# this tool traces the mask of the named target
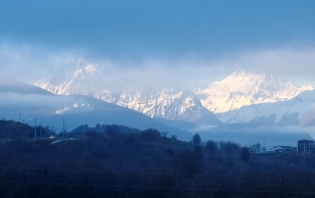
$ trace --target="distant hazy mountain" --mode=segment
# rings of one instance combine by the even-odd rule
[[[300,88],[276,75],[264,73],[257,73],[239,69],[221,81],[218,81],[213,83],[205,89],[197,89],[196,93],[204,107],[215,113],[222,113],[241,108],[241,107],[253,104],[272,103],[289,100],[306,90],[314,90],[314,87],[310,86],[305,86]],[[225,118],[223,122],[227,121]],[[253,115],[255,119],[255,115]]]
[[[105,71],[106,69],[101,66],[90,64],[83,60],[79,60],[77,65],[75,67],[73,62],[69,63],[65,68],[51,77],[42,79],[34,84],[53,93],[65,95],[74,94],[89,95],[102,100],[135,110],[153,118],[163,118],[173,120],[182,120],[199,124],[208,125],[221,125],[222,123],[214,114],[202,106],[199,99],[194,92],[188,90],[168,89],[142,90],[139,88],[130,87],[126,86],[125,88],[118,90],[109,85],[115,84],[115,79],[109,79]]]

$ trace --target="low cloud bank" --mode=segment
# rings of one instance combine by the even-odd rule
[[[221,80],[239,68],[247,69],[259,72],[269,72],[278,74],[289,80],[299,85],[311,84],[315,85],[315,81],[312,74],[315,73],[315,49],[311,48],[300,48],[288,47],[268,49],[253,49],[241,50],[238,52],[231,52],[215,57],[206,55],[206,53],[199,54],[188,54],[182,57],[162,56],[156,56],[148,55],[144,52],[140,57],[111,57],[104,55],[93,56],[91,52],[87,49],[57,49],[40,46],[24,45],[16,45],[12,44],[0,44],[0,68],[3,74],[28,82],[33,82],[45,77],[53,75],[55,71],[65,66],[69,61],[84,58],[93,64],[97,64],[105,68],[106,75],[108,79],[113,79],[113,83],[120,83],[124,85],[140,86],[144,84],[153,87],[175,87],[188,88],[203,87],[208,85],[217,80]]]

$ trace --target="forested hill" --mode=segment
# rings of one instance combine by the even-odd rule
[[[1,121],[0,119],[0,141],[17,140],[21,140],[21,139],[25,140],[27,139],[34,138],[36,130],[36,136],[39,137],[47,137],[52,134],[54,134],[54,131],[53,131],[47,127],[44,127],[40,125],[37,125],[35,130],[35,127],[32,127],[27,124],[21,123],[23,122],[18,122],[10,120],[6,120],[2,119]]]
[[[315,195],[314,178],[315,159],[313,155],[290,154],[258,155],[250,154],[247,147],[241,148],[238,144],[231,142],[215,142],[211,141],[203,142],[197,133],[189,143],[177,140],[176,136],[169,136],[166,132],[162,133],[154,129],[149,129],[132,133],[124,133],[123,127],[109,125],[101,133],[90,127],[85,133],[79,132],[71,134],[71,138],[61,141],[54,139],[43,138],[32,141],[23,140],[7,141],[0,144],[0,197],[138,197],[242,197],[310,197]]]

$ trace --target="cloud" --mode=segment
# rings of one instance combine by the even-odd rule
[[[183,55],[190,52],[200,52],[208,50],[215,54],[224,53],[228,50],[240,47],[248,47],[270,45],[282,45],[296,40],[297,42],[307,44],[315,42],[314,38],[315,26],[313,22],[314,14],[313,10],[314,2],[303,2],[297,3],[291,0],[287,0],[285,4],[281,3],[275,3],[271,6],[267,1],[240,1],[227,3],[223,1],[201,1],[195,2],[184,0],[172,0],[149,1],[137,0],[132,1],[126,0],[109,1],[95,0],[90,1],[80,0],[70,0],[66,1],[56,0],[54,2],[31,0],[17,3],[13,1],[5,1],[0,8],[0,39],[8,39],[14,41],[31,43],[35,45],[44,45],[62,48],[86,48],[102,55],[109,54],[116,56],[126,55],[131,56],[145,54],[168,54],[172,56]]]
[[[0,93],[2,106],[4,104],[5,104],[5,108],[7,108],[11,110],[15,108],[17,108],[14,110],[19,111],[20,106],[27,108],[34,108],[33,111],[37,110],[39,110],[33,107],[44,107],[48,108],[62,107],[66,104],[71,104],[72,100],[70,98],[47,95],[37,94],[25,94],[13,93],[7,92],[9,93]]]
[[[130,1],[126,0],[110,1],[95,0],[91,1],[77,0],[46,2],[41,2],[32,0],[18,3],[11,1],[3,2],[0,8],[0,67],[3,73],[15,76],[25,81],[30,82],[51,74],[54,69],[72,59],[82,56],[108,63],[113,68],[112,72],[123,77],[128,77],[127,72],[134,75],[133,81],[138,81],[138,78],[153,81],[160,79],[161,83],[179,85],[186,87],[201,86],[223,78],[240,67],[268,70],[292,79],[299,84],[313,82],[311,75],[313,71],[314,53],[314,36],[315,29],[313,6],[313,2],[296,3],[295,1],[288,1],[284,4],[276,4],[272,6],[264,1],[251,2],[245,1],[225,3],[224,1],[202,1],[198,2],[184,1],[171,1],[163,0],[151,2],[140,0]],[[286,45],[290,47],[280,48]]]
[[[315,80],[313,76],[315,72],[315,48],[308,48],[296,49],[293,47],[286,47],[284,48],[247,50],[227,53],[219,57],[207,57],[203,55],[197,56],[190,56],[182,57],[182,59],[147,60],[142,63],[145,69],[144,70],[149,77],[158,76],[163,74],[167,79],[171,79],[181,85],[189,88],[199,86],[205,86],[215,81],[221,80],[239,68],[241,68],[256,72],[260,72],[277,74],[283,77],[283,78],[296,84],[302,86],[309,84],[315,85]],[[162,79],[166,82],[169,80]]]
[[[20,44],[15,44],[8,42],[4,42],[0,47],[0,64],[1,74],[9,76],[15,79],[18,79],[29,83],[44,76],[46,76],[52,73],[54,69],[63,65],[73,57],[78,54],[78,50],[65,50],[48,48],[43,46],[38,45]]]
[[[265,49],[253,50],[245,52],[240,53],[224,60],[219,60],[218,63],[221,67],[227,67],[232,66],[235,68],[243,68],[252,70],[258,72],[268,72],[272,73],[277,74],[283,77],[287,80],[292,81],[300,85],[310,84],[315,85],[315,81],[313,75],[315,72],[315,48],[283,47],[285,48]]]
[[[133,58],[120,56],[121,57],[101,55],[97,55],[86,49],[70,49],[50,48],[46,46],[25,44],[21,45],[9,43],[0,45],[0,68],[2,73],[17,79],[31,83],[45,77],[53,75],[56,70],[64,68],[67,62],[80,58],[84,58],[89,62],[103,67],[108,79],[116,83],[123,85],[145,85],[149,87],[159,86],[164,87],[195,88],[195,87],[206,86],[217,80],[221,80],[239,68],[247,69],[259,72],[269,72],[278,74],[287,80],[292,81],[296,84],[302,86],[306,84],[310,84],[315,85],[315,79],[312,77],[315,72],[315,48],[300,48],[288,47],[269,49],[254,49],[240,50],[236,52],[228,52],[219,56],[213,56],[205,52],[201,53],[192,53],[185,56],[147,56],[145,55]]]

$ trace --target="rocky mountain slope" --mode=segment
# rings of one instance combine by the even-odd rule
[[[68,63],[66,67],[51,77],[42,79],[34,84],[53,93],[64,95],[75,94],[88,95],[104,101],[116,104],[120,106],[135,110],[153,118],[163,118],[173,120],[182,120],[204,125],[221,125],[222,123],[214,114],[203,107],[195,93],[189,90],[183,90],[168,88],[163,89],[141,91],[137,88],[127,86],[122,89],[116,89],[112,85],[116,82],[110,82],[105,72],[105,69],[101,66],[90,64],[83,60],[79,60],[77,65]]]
[[[87,96],[77,95],[72,95],[66,96],[53,94],[36,86],[16,81],[12,79],[7,79],[3,81],[4,77],[0,82],[0,117],[4,120],[16,120],[30,124],[32,127],[34,124],[34,118],[36,118],[38,124],[52,128],[58,132],[62,130],[63,119],[67,119],[67,129],[70,131],[80,125],[87,124],[90,126],[95,126],[98,124],[115,124],[122,125],[142,130],[150,128],[154,128],[161,131],[166,131],[171,135],[178,135],[178,138],[183,139],[187,141],[191,138],[191,134],[181,129],[170,127],[167,125],[133,110],[113,104]]]

